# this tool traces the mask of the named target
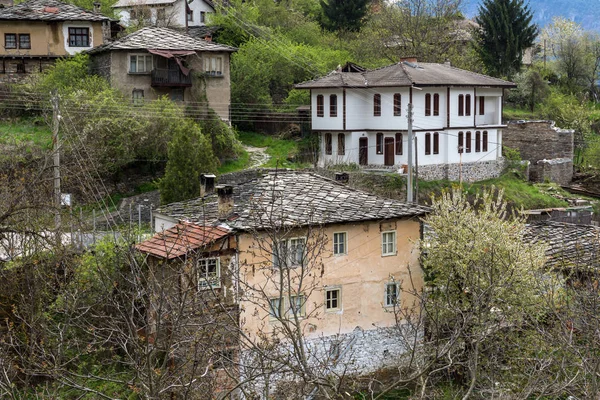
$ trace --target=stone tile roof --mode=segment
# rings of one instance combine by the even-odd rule
[[[596,268],[600,266],[600,228],[590,225],[583,225],[551,221],[539,221],[526,226],[525,233],[525,240],[535,243],[542,242],[548,246],[546,253],[547,261],[547,267],[558,270],[569,269],[581,269]]]
[[[178,0],[119,0],[111,7],[116,8],[123,8],[143,6],[148,6],[168,4],[173,4]]]
[[[0,8],[0,20],[44,21],[111,21],[109,17],[69,4],[64,3],[54,0],[30,0],[11,7]]]
[[[392,87],[413,86],[445,86],[500,87],[517,87],[514,83],[450,66],[445,64],[400,62],[396,64],[373,70],[369,70],[362,72],[346,72],[334,71],[324,77],[295,85],[296,88],[303,89],[347,87],[352,88]]]
[[[234,206],[233,211],[226,219],[226,223],[233,228],[244,229],[262,229],[283,224],[289,226],[351,222],[420,216],[430,211],[427,207],[407,204],[399,201],[386,199],[351,188],[329,179],[308,172],[292,171],[280,171],[271,173],[233,187]],[[202,198],[169,204],[158,208],[154,213],[170,217],[176,220],[186,220],[200,224],[214,224],[218,222],[218,210],[216,193]]]
[[[94,54],[107,51],[118,50],[147,50],[151,49],[162,50],[184,50],[213,52],[233,52],[237,50],[233,47],[219,44],[199,39],[172,29],[159,27],[145,27],[122,38],[113,42],[99,46],[87,51],[88,54]]]
[[[230,234],[231,230],[225,227],[219,226],[203,226],[191,223],[181,222],[175,226],[163,232],[158,233],[151,238],[136,245],[135,248],[139,251],[159,258],[170,259],[181,257],[192,251],[202,248]]]

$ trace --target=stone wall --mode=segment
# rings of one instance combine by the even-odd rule
[[[432,180],[442,180],[442,179],[454,181],[473,182],[498,177],[502,174],[506,165],[505,159],[500,159],[491,161],[482,161],[473,163],[451,164],[426,165],[418,167],[418,179],[429,181]]]
[[[553,121],[511,121],[503,132],[503,146],[519,150],[522,159],[530,161],[530,180],[537,181],[560,179],[557,183],[566,184],[572,180],[572,162],[574,151],[574,131],[556,128]],[[542,160],[552,160],[558,159],[561,161],[538,163]],[[568,171],[569,162],[564,160],[570,160],[571,172]]]
[[[91,65],[92,73],[100,76],[106,79],[110,82],[111,80],[111,52],[102,52],[104,53],[95,54],[91,56]]]
[[[0,83],[17,83],[22,81],[32,73],[45,71],[49,67],[54,64],[55,59],[43,59],[21,58],[7,58],[0,60]]]
[[[379,328],[367,330],[357,327],[352,332],[329,336],[307,339],[305,351],[309,365],[313,366],[315,372],[321,375],[335,374],[349,376],[368,375],[380,370],[401,365],[407,353],[407,343],[413,343],[414,337],[407,329],[396,327]],[[263,399],[270,398],[282,398],[280,394],[285,393],[287,398],[302,398],[312,387],[302,389],[300,382],[294,379],[292,374],[275,373],[267,377],[260,377],[252,381],[252,390],[257,398]],[[294,350],[280,343],[279,355],[270,358],[271,366],[273,371],[290,369],[296,361],[293,357],[288,357]],[[252,350],[246,350],[241,356],[243,366],[241,370],[242,379],[248,379],[258,371],[252,370],[257,366],[262,364]],[[287,360],[287,364],[274,362],[278,360]]]

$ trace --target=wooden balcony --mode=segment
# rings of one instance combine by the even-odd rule
[[[178,69],[153,69],[151,73],[151,86],[156,87],[188,87],[192,86],[191,75],[186,76]]]

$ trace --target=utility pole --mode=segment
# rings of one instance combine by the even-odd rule
[[[412,131],[413,113],[413,107],[412,103],[408,103],[408,108],[407,116],[408,122],[408,136],[407,173],[407,195],[406,199],[407,203],[413,203],[413,190],[412,167],[413,167],[412,154],[413,130]]]
[[[414,200],[415,204],[418,204],[418,151],[418,144],[417,146],[418,139],[416,135],[414,138],[415,153],[414,174]]]
[[[51,100],[53,108],[53,133],[52,137],[53,149],[53,170],[54,194],[55,216],[55,227],[57,235],[59,235],[59,229],[61,225],[61,188],[60,165],[60,157],[59,128],[60,115],[59,112],[59,97],[56,91],[51,92]],[[60,242],[60,238],[56,240]]]

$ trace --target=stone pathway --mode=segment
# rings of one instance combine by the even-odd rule
[[[271,158],[266,152],[266,148],[252,147],[253,146],[243,145],[244,149],[249,153],[250,159],[250,165],[247,169],[253,169],[265,164]]]

